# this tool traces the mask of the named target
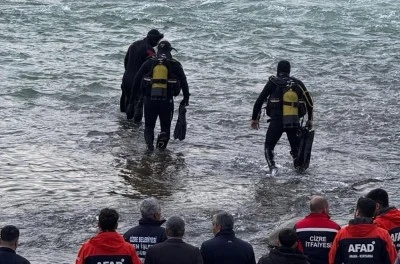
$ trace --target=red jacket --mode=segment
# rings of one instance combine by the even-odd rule
[[[79,252],[76,260],[76,264],[93,264],[104,263],[127,264],[142,264],[133,245],[127,242],[123,239],[122,235],[116,232],[100,232],[98,235],[92,238],[83,244]]]
[[[310,259],[310,263],[317,264],[326,264],[328,260],[329,251],[336,235],[340,227],[336,222],[330,220],[330,216],[324,213],[311,213],[303,219],[299,221],[295,224],[295,228],[300,242],[299,245],[299,249]]]
[[[393,207],[388,207],[390,208],[385,208],[379,212],[378,211],[378,216],[374,219],[374,223],[378,225],[380,227],[388,231],[398,251],[400,250],[400,210],[397,209]]]
[[[370,218],[357,218],[350,221],[349,225],[341,229],[336,236],[329,254],[329,264],[349,263],[370,264],[368,263],[390,264],[394,263],[397,256],[396,249],[387,231],[381,228],[376,226]]]

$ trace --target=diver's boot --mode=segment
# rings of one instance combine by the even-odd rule
[[[274,160],[274,154],[272,150],[270,149],[265,149],[265,157],[270,170],[276,169],[276,166]]]
[[[154,131],[150,131],[150,129],[145,128],[144,134],[145,140],[147,147],[148,150],[153,151],[154,149],[154,144],[153,146],[154,138]]]
[[[156,147],[160,149],[165,149],[167,146],[169,139],[169,135],[165,132],[161,132],[158,136],[157,140]]]

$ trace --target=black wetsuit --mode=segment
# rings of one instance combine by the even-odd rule
[[[296,158],[298,147],[297,136],[297,132],[299,124],[290,128],[285,128],[282,121],[283,119],[283,111],[281,106],[277,108],[271,109],[269,114],[270,118],[269,122],[270,122],[266,135],[265,144],[265,157],[267,161],[270,168],[275,167],[275,164],[273,160],[273,151],[277,143],[284,132],[286,132],[290,144],[291,150],[291,155]],[[262,108],[263,103],[266,102],[269,96],[282,96],[282,92],[279,87],[276,83],[276,79],[270,78],[263,90],[254,104],[252,116],[252,120],[257,120],[259,115]],[[286,74],[281,74],[279,77],[288,77],[294,82],[301,86],[304,91],[307,91],[305,85],[299,80]],[[308,120],[312,120],[313,108],[307,102],[306,104],[308,116]],[[312,99],[308,93],[306,93],[307,98],[309,102],[312,102]],[[303,98],[303,93],[298,93],[299,98]]]
[[[133,85],[134,78],[141,66],[146,60],[147,58],[155,55],[155,51],[153,47],[149,43],[147,36],[146,38],[136,41],[130,45],[126,54],[124,61],[125,72],[124,73],[121,86],[122,92],[121,100],[120,105],[121,112],[125,112],[128,104],[129,99],[131,96]],[[140,91],[132,91],[136,93]]]
[[[141,87],[141,98],[136,98],[133,94],[130,99],[129,104],[133,105],[136,101],[140,101],[144,100],[144,106],[145,126],[144,135],[146,143],[149,149],[152,149],[154,138],[154,130],[158,116],[160,120],[161,131],[160,136],[165,145],[158,147],[165,148],[170,137],[170,131],[172,119],[173,118],[174,106],[173,96],[175,96],[174,92],[169,87],[167,97],[161,99],[159,98],[155,99],[151,97],[151,87],[146,87],[142,81],[145,76],[150,76],[152,72],[154,64],[156,61],[156,57],[148,59],[139,70],[134,80],[133,86],[135,90]],[[181,64],[168,55],[168,75],[173,76],[178,81],[183,93],[185,99],[189,100],[189,90],[186,76]]]

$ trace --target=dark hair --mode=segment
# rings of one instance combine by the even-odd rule
[[[177,216],[173,216],[169,218],[166,223],[166,232],[168,236],[173,237],[183,237],[185,230],[185,223],[183,219],[181,217]]]
[[[279,231],[278,238],[281,245],[281,246],[291,248],[298,240],[298,238],[295,230],[291,228],[285,228]]]
[[[113,231],[117,228],[117,224],[119,219],[119,215],[116,210],[107,208],[105,208],[100,211],[98,223],[99,223],[99,226],[102,231]]]
[[[220,212],[215,215],[213,220],[216,221],[213,223],[221,226],[221,229],[233,229],[234,225],[234,220],[233,216],[229,213],[225,211],[221,211],[223,212]]]
[[[369,198],[366,198],[362,197],[358,199],[356,209],[358,210],[361,217],[367,217],[372,218],[374,215],[376,207],[376,202],[373,200]]]
[[[375,201],[375,202],[379,204],[384,208],[389,207],[389,199],[388,194],[384,189],[380,188],[378,188],[371,190],[366,196],[366,197],[371,199]]]
[[[0,240],[7,242],[12,242],[16,241],[19,237],[20,233],[18,228],[12,225],[5,225],[1,230]]]

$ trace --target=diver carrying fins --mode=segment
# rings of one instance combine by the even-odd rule
[[[265,139],[264,154],[269,168],[272,175],[276,174],[277,169],[274,158],[274,148],[285,131],[290,144],[290,153],[293,159],[294,167],[299,171],[303,171],[308,168],[310,160],[311,150],[314,133],[312,129],[313,125],[313,100],[302,81],[290,76],[291,65],[288,61],[283,60],[278,63],[276,76],[270,76],[268,81],[254,104],[251,123],[252,129],[259,129],[259,119],[263,104],[266,102],[266,114],[271,118],[267,121],[269,124]],[[308,118],[305,126],[302,125],[305,114]]]

